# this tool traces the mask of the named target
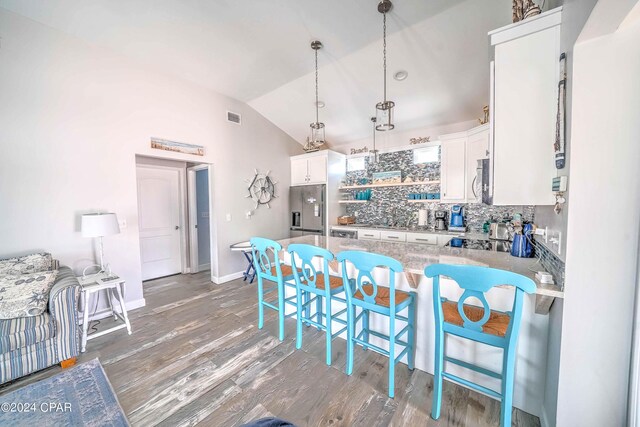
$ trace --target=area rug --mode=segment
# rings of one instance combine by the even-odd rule
[[[114,392],[98,359],[94,359],[88,362],[75,366],[47,379],[31,384],[0,397],[0,424],[4,425],[33,427],[49,425],[62,426],[129,426],[128,422]]]

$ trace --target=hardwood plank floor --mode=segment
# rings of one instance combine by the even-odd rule
[[[276,316],[272,310],[266,310],[265,329],[257,329],[257,302],[255,286],[239,280],[220,285],[211,284],[207,271],[193,275],[181,275],[145,282],[144,289],[147,306],[129,313],[134,333],[130,336],[120,331],[89,341],[86,352],[79,359],[79,363],[99,357],[132,426],[235,426],[266,416],[281,417],[301,426],[498,426],[500,406],[498,402],[478,393],[445,381],[442,414],[439,422],[430,418],[433,377],[419,370],[409,371],[404,363],[396,366],[396,399],[387,398],[387,357],[356,347],[353,376],[344,375],[346,344],[341,338],[334,341],[332,367],[325,365],[325,334],[313,328],[304,328],[303,349],[295,351],[295,320],[287,319],[285,342],[278,341]],[[53,367],[0,387],[0,395],[60,372],[60,367]],[[539,418],[515,409],[513,413],[513,426],[540,426]],[[110,327],[112,319],[103,319],[97,329]]]

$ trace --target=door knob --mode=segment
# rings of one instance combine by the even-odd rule
[[[175,230],[178,230],[179,228],[180,227],[176,225],[175,228]]]

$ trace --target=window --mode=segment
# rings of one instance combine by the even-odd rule
[[[365,158],[363,155],[362,157],[358,157],[348,158],[347,161],[347,170],[348,172],[355,171],[360,171],[365,169]]]
[[[416,149],[414,150],[413,155],[414,164],[436,162],[440,161],[440,147],[436,145],[430,146],[424,148]]]

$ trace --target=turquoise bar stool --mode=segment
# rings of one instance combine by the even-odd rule
[[[291,317],[295,315],[295,311],[287,315],[285,313],[286,304],[297,307],[297,293],[289,297],[285,297],[285,286],[296,289],[292,268],[280,262],[278,254],[283,248],[280,244],[272,240],[258,237],[250,238],[252,252],[255,271],[258,278],[257,286],[258,290],[258,326],[261,330],[264,325],[264,307],[272,309],[278,312],[279,328],[279,337],[280,341],[284,341],[284,321],[286,317]],[[277,289],[277,301],[271,302],[264,301],[264,294],[272,291]],[[266,290],[264,280],[275,283],[277,285]]]
[[[361,345],[365,350],[369,348],[390,357],[388,395],[393,399],[395,387],[395,365],[406,355],[409,369],[413,371],[415,364],[415,293],[395,290],[395,282],[397,273],[401,273],[403,269],[399,261],[382,255],[359,251],[345,251],[337,254],[337,259],[342,265],[342,272],[347,304],[347,374],[351,375],[353,371],[353,353],[355,344]],[[389,336],[369,328],[369,319],[371,311],[389,317]],[[380,286],[373,277],[373,272],[376,267],[388,268],[389,274],[388,286]],[[389,351],[370,343],[369,336],[374,336],[389,341]],[[355,277],[349,277],[348,270],[348,262],[355,268]],[[396,320],[404,322],[405,326],[397,333]],[[403,346],[403,350],[395,356],[396,344]],[[362,325],[360,332],[356,335],[356,327],[360,321]],[[406,316],[399,315],[403,310],[407,311]],[[356,316],[357,309],[361,310]]]
[[[312,325],[326,332],[326,364],[331,366],[332,356],[332,340],[346,330],[347,326],[346,319],[338,317],[346,314],[347,308],[332,314],[332,301],[339,301],[346,304],[346,299],[337,296],[344,293],[342,277],[333,276],[329,274],[329,262],[334,259],[334,255],[326,249],[306,244],[290,244],[287,249],[291,256],[291,265],[298,265],[296,258],[300,261],[299,270],[297,267],[293,272],[298,294],[308,296],[304,298],[297,298],[297,325],[296,348],[300,349],[302,345],[302,324]],[[333,334],[333,322],[344,326]],[[314,266],[314,259],[322,266],[319,272]],[[310,315],[310,307],[315,303],[315,314]]]
[[[434,391],[431,417],[437,420],[440,416],[443,378],[453,381],[495,398],[501,401],[500,426],[511,426],[512,401],[517,340],[521,318],[524,293],[534,293],[536,289],[535,283],[527,277],[511,272],[479,266],[436,264],[425,267],[425,275],[433,280],[433,296],[436,332],[435,341],[436,347],[434,377]],[[444,356],[444,333],[457,336],[503,349],[502,372],[495,372],[461,360]],[[498,285],[510,285],[516,288],[511,312],[502,312],[491,310],[483,293]],[[501,391],[497,392],[493,390],[444,371],[444,361],[455,364],[493,378],[501,379]],[[440,296],[440,276],[446,276],[454,280],[464,291],[458,302],[450,301]],[[464,304],[465,299],[476,297],[484,307]]]

